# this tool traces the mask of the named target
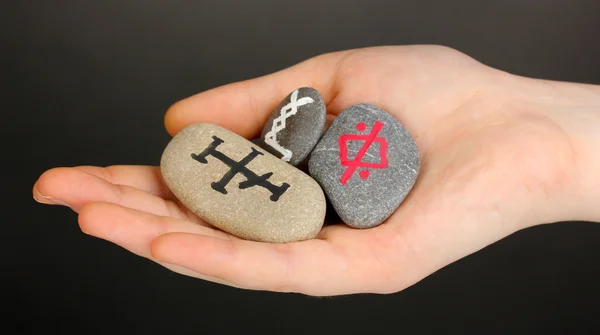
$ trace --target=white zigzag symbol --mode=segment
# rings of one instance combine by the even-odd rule
[[[298,94],[298,90],[295,90],[292,94],[289,103],[280,110],[280,116],[273,120],[271,129],[265,136],[265,143],[266,143],[283,155],[282,160],[289,162],[292,156],[292,152],[279,144],[276,138],[276,134],[281,130],[286,128],[286,119],[296,114],[299,106],[300,106],[315,102],[312,98],[308,97],[297,99]]]

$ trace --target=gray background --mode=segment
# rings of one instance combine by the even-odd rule
[[[600,261],[600,225],[589,223],[570,223],[542,226],[523,231],[443,269],[403,292],[385,296],[362,295],[320,299],[298,295],[243,291],[180,276],[109,243],[83,235],[76,225],[77,216],[65,208],[38,206],[31,198],[31,186],[45,169],[64,165],[157,164],[169,137],[162,126],[164,112],[174,101],[216,86],[273,72],[323,52],[386,44],[443,44],[456,48],[489,65],[524,76],[600,84],[600,0],[520,0],[290,1],[265,0],[241,1],[1,1],[0,8],[2,135],[2,266],[1,275],[4,328],[14,334],[78,331],[82,334],[221,334],[244,328],[250,333],[372,334],[475,333],[550,333],[554,331],[584,333],[585,327],[593,325],[598,316]]]

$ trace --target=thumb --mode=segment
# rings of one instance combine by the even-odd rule
[[[203,92],[177,102],[168,109],[164,121],[167,132],[173,136],[188,125],[202,122],[216,124],[249,139],[258,136],[269,115],[281,101],[286,96],[295,89],[302,87],[312,87],[321,93],[326,107],[336,95],[335,81],[338,63],[349,51],[340,52],[330,53],[311,58],[288,68],[265,76],[229,84]]]

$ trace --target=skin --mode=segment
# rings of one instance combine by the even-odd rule
[[[222,126],[250,139],[258,136],[265,121],[282,98],[298,87],[311,86],[321,92],[328,109],[329,121],[345,107],[358,103],[372,103],[394,115],[414,137],[421,153],[421,171],[415,187],[400,207],[384,224],[372,229],[359,230],[340,225],[325,226],[317,239],[285,244],[269,244],[242,240],[213,228],[185,209],[162,182],[158,166],[129,166],[54,168],[42,174],[33,189],[33,197],[40,203],[66,205],[79,214],[79,225],[83,232],[109,241],[178,273],[245,289],[300,293],[315,296],[329,296],[359,293],[394,293],[409,287],[437,270],[511,234],[534,225],[563,221],[600,221],[600,211],[595,200],[600,196],[600,86],[542,80],[522,77],[491,68],[455,50],[439,46],[401,46],[359,49],[321,55],[270,75],[212,89],[175,103],[165,114],[165,127],[172,136],[191,123],[208,122]]]

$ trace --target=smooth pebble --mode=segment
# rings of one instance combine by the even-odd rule
[[[162,154],[160,166],[165,183],[182,204],[208,223],[226,232],[247,240],[278,243],[297,241],[315,238],[322,228],[326,211],[325,195],[317,182],[304,172],[270,154],[244,138],[228,130],[212,124],[199,123],[188,126],[173,137]]]
[[[318,91],[310,87],[303,87],[293,91],[285,98],[280,103],[267,120],[262,131],[259,144],[262,148],[292,165],[296,166],[306,159],[322,135],[326,120],[326,108],[323,99]]]
[[[380,225],[397,209],[413,187],[418,177],[420,166],[420,154],[416,143],[403,125],[391,115],[378,107],[367,104],[357,104],[347,108],[338,115],[316,146],[311,154],[309,162],[309,172],[320,184],[343,222],[353,228],[370,228]]]

